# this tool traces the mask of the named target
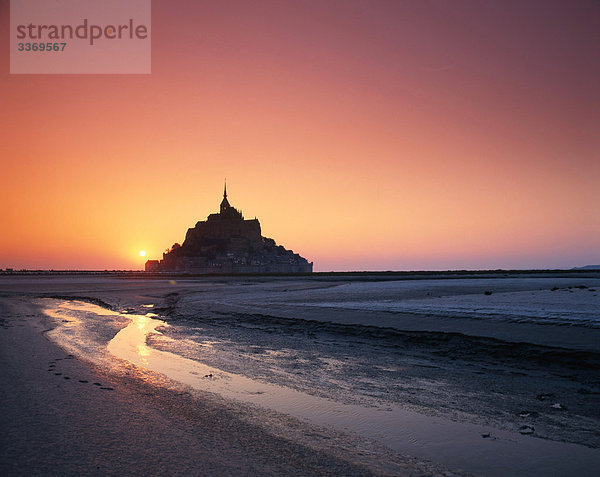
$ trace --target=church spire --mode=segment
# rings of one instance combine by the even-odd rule
[[[221,214],[225,214],[231,207],[228,201],[227,197],[226,180],[225,181],[224,188],[223,199],[220,206],[220,212]]]

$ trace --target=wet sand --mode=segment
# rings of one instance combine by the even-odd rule
[[[581,457],[554,474],[569,475],[568,469],[577,469],[578,475],[595,475],[590,463],[598,460],[598,390],[597,368],[599,327],[561,323],[561,307],[592,303],[591,312],[581,309],[577,319],[594,319],[595,291],[576,287],[580,279],[558,277],[552,280],[446,280],[398,289],[393,282],[369,286],[364,280],[207,278],[176,281],[87,277],[5,277],[0,280],[1,393],[6,410],[2,418],[0,469],[14,475],[50,473],[135,474],[302,475],[447,475],[459,472],[470,449],[462,448],[463,460],[444,459],[435,452],[411,458],[411,446],[394,451],[364,438],[312,425],[282,413],[264,411],[207,393],[197,392],[134,364],[98,354],[129,321],[125,314],[109,322],[86,323],[97,344],[87,349],[63,343],[61,349],[47,339],[59,339],[67,324],[43,315],[41,296],[77,300],[143,313],[148,302],[172,326],[147,338],[148,347],[198,359],[200,348],[214,341],[213,352],[202,355],[205,363],[228,372],[351,405],[397,403],[417,413],[456,422],[467,421],[486,428],[475,437],[494,446],[532,430],[528,439],[550,444],[566,455],[574,448]],[[554,324],[538,324],[545,318],[526,308],[505,309],[503,303],[542,303],[554,300],[547,317],[559,320]],[[482,475],[503,475],[501,470],[472,465]],[[456,438],[449,449],[458,450],[462,441]],[[598,276],[587,281],[598,289]],[[199,340],[186,333],[197,329]],[[444,467],[425,460],[445,461]],[[493,296],[482,294],[493,286]],[[289,359],[280,354],[293,350]]]
[[[123,363],[122,373],[112,373],[75,358],[45,338],[48,322],[31,298],[5,298],[0,299],[2,326],[0,331],[0,388],[2,407],[0,422],[0,474],[5,475],[349,475],[443,475],[441,467],[411,458],[391,455],[387,458],[387,469],[372,461],[372,455],[356,455],[356,449],[328,449],[317,442],[327,437],[326,433],[313,435],[317,444],[307,445],[279,436],[260,425],[260,416],[239,416],[250,411],[221,400],[195,396],[176,388],[158,376],[146,375],[141,370]],[[309,440],[312,430],[288,421],[287,426],[297,426],[298,434]]]

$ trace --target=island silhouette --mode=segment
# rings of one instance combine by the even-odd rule
[[[275,240],[262,236],[260,223],[257,218],[246,220],[241,211],[231,206],[227,197],[227,187],[225,183],[219,212],[210,214],[205,221],[200,221],[192,228],[188,229],[183,244],[176,243],[163,254],[162,260],[148,260],[145,265],[146,272],[177,272],[207,274],[221,273],[225,274],[236,273],[309,273],[313,272],[313,263],[281,245],[277,245]]]

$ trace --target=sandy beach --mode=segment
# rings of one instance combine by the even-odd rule
[[[183,475],[507,475],[592,475],[600,462],[598,350],[598,276],[507,277],[412,280],[373,280],[323,277],[294,279],[228,278],[135,280],[109,277],[4,277],[0,279],[2,429],[0,467],[3,475],[130,475],[134,474]],[[138,328],[139,336],[125,334]]]

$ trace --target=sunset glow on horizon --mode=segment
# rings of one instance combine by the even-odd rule
[[[225,176],[231,205],[260,220],[263,234],[315,263],[315,271],[531,268],[559,268],[600,264],[600,6],[597,2],[372,1],[161,2],[152,1],[152,75],[9,75],[7,47],[0,54],[4,67],[0,82],[2,105],[2,232],[0,236],[0,268],[57,269],[142,269],[146,259],[158,259],[175,242],[183,243],[187,229],[218,210]],[[1,7],[3,43],[8,44],[9,10],[7,1]]]

